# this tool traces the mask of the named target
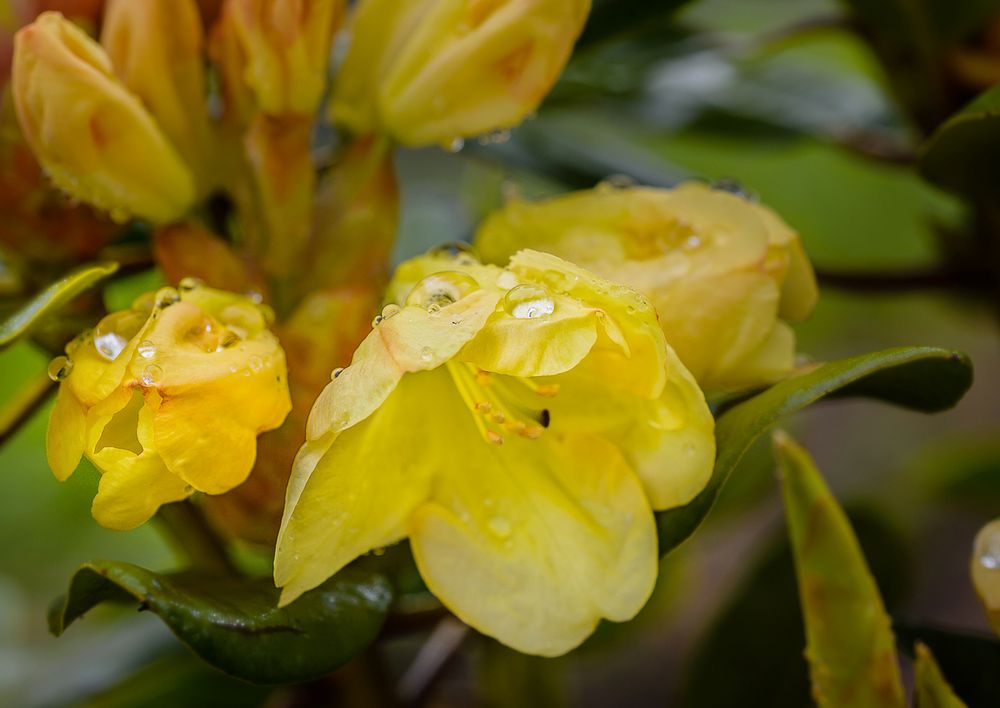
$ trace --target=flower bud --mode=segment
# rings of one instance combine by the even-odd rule
[[[108,0],[101,32],[101,44],[107,52],[117,75],[127,89],[139,97],[186,163],[194,169],[194,175],[206,183],[212,164],[212,143],[206,103],[207,92],[204,67],[202,26],[198,7],[194,0]],[[203,183],[199,191],[204,192],[209,185]]]
[[[285,356],[275,336],[268,331],[266,313],[246,298],[184,281],[178,289],[166,288],[137,300],[132,309],[107,315],[94,330],[78,337],[50,367],[50,374],[61,383],[47,434],[47,458],[57,478],[65,479],[73,472],[82,454],[103,474],[93,506],[93,516],[101,525],[116,529],[132,528],[150,518],[161,504],[186,498],[196,491],[222,495],[247,479],[255,460],[257,434],[279,427],[290,409]]]
[[[601,187],[532,204],[514,200],[488,218],[477,234],[476,244],[485,259],[498,262],[524,247],[545,250],[575,262],[612,280],[631,286],[649,297],[657,311],[667,340],[704,389],[717,392],[741,389],[773,381],[787,375],[794,366],[795,337],[785,320],[802,320],[810,314],[818,298],[815,277],[797,234],[771,210],[732,193],[689,182],[673,190]]]
[[[405,3],[394,0],[361,0],[350,23],[351,46],[337,80],[331,110],[334,119],[356,133],[385,132],[406,145],[452,144],[455,140],[515,126],[537,108],[562,71],[589,12],[590,0],[425,0]]]
[[[317,108],[324,90],[332,38],[344,14],[344,0],[229,0],[233,29],[239,38],[246,58],[244,81],[254,90],[260,110],[271,115],[297,114],[311,116]]]
[[[16,36],[13,69],[13,93],[20,123],[26,139],[40,163],[56,185],[74,197],[108,211],[117,219],[133,214],[157,222],[173,220],[186,212],[194,198],[193,177],[173,146],[139,100],[114,77],[111,62],[101,47],[58,13],[45,12],[32,24],[20,30]]]

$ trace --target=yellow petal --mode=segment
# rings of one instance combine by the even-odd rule
[[[982,603],[988,618],[995,632],[1000,636],[1000,517],[984,525],[975,538],[970,566],[970,573],[973,585]]]
[[[179,218],[190,206],[194,198],[194,185],[190,171],[136,96],[127,91],[113,75],[107,54],[93,41],[58,13],[46,12],[16,35],[12,79],[15,102],[24,136],[54,183],[74,197],[116,214],[134,214],[158,223]]]
[[[206,101],[207,93],[204,67],[202,26],[197,3],[193,0],[156,0],[141,2],[130,0],[110,0],[106,6],[101,33],[101,43],[107,52],[116,73],[127,89],[139,97],[186,163],[193,168],[202,194],[212,185],[211,175],[215,165],[211,155],[212,145]]]
[[[815,273],[800,240],[796,239],[789,246],[790,263],[782,287],[779,315],[790,321],[802,321],[809,317],[816,305],[819,295]]]
[[[318,398],[309,417],[307,436],[312,441],[331,432],[339,432],[365,419],[382,404],[400,381],[404,373],[433,369],[451,358],[478,333],[495,309],[500,296],[496,291],[478,290],[433,313],[421,307],[407,306],[379,323],[357,349],[350,365],[331,381]]]
[[[451,457],[452,440],[445,436],[428,436],[420,421],[427,416],[426,401],[438,399],[449,383],[447,372],[440,370],[407,376],[375,412],[353,427],[307,443],[297,456],[286,495],[285,512],[275,554],[275,582],[284,589],[280,603],[287,604],[303,592],[319,584],[357,556],[369,550],[392,543],[405,535],[407,521],[414,508],[427,498],[431,476],[444,456]],[[433,414],[444,426],[451,423],[447,413],[467,415],[455,401],[448,412],[436,406]]]
[[[410,537],[417,564],[429,589],[466,623],[522,652],[552,656],[563,654],[581,643],[603,617],[625,622],[636,614],[651,593],[657,572],[656,540],[653,517],[637,479],[614,446],[596,437],[567,435],[564,439],[546,436],[538,440],[513,439],[501,446],[463,446],[461,459],[454,459],[435,484],[432,502],[419,508],[412,519]]]
[[[84,451],[86,410],[72,392],[69,384],[62,384],[59,388],[49,422],[46,435],[46,454],[49,465],[57,479],[62,481],[68,478],[76,468]]]

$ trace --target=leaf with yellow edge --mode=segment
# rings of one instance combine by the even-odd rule
[[[118,268],[118,263],[109,262],[78,269],[52,284],[19,309],[10,317],[0,324],[0,349],[5,348],[27,333],[38,323],[47,316],[55,312],[98,282],[114,273]]]
[[[915,684],[915,708],[965,708],[966,704],[958,697],[945,679],[931,652],[925,644],[918,642],[916,645]]]
[[[809,662],[813,696],[819,708],[893,708],[906,706],[896,658],[895,639],[877,587],[847,517],[825,484],[808,453],[782,431],[774,433],[775,450],[781,474],[787,521],[794,557],[807,639],[806,657]]]
[[[973,553],[970,564],[970,572],[973,584],[985,609],[994,631],[1000,636],[1000,516],[983,527],[977,535],[973,547]]]

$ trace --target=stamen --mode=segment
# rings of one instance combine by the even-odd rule
[[[485,440],[493,444],[503,444],[505,434],[514,434],[529,439],[538,439],[550,423],[550,414],[548,408],[534,409],[524,405],[529,393],[548,398],[558,393],[559,384],[539,384],[531,380],[486,372],[468,363],[448,362],[447,367],[463,400],[471,411],[478,430]]]

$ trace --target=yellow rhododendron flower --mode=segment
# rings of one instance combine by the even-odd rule
[[[16,34],[12,74],[13,96],[24,135],[40,163],[56,185],[73,196],[122,217],[133,214],[158,222],[173,220],[185,213],[195,198],[195,181],[189,168],[142,102],[115,75],[111,60],[101,46],[57,12],[46,12]]]
[[[667,340],[704,389],[713,392],[737,390],[777,380],[789,373],[794,366],[795,336],[786,321],[802,320],[813,311],[818,294],[814,273],[797,234],[770,209],[729,192],[691,181],[671,190],[635,187],[619,188],[604,186],[535,203],[513,200],[486,219],[475,239],[484,260],[501,262],[520,248],[536,248],[564,257],[603,276],[627,284],[646,295],[654,305]]]
[[[431,591],[464,622],[522,652],[558,656],[583,642],[602,617],[621,622],[634,616],[651,594],[659,564],[653,510],[686,504],[702,489],[710,477],[714,456],[713,419],[694,380],[668,347],[650,305],[639,295],[548,254],[523,250],[504,269],[479,263],[464,253],[429,255],[403,264],[390,285],[388,304],[346,368],[337,372],[314,405],[290,481],[275,560],[275,576],[284,606],[363,553],[409,537],[419,570]]]
[[[113,313],[67,347],[67,356],[55,359],[49,371],[60,384],[47,435],[47,456],[56,478],[66,480],[84,455],[102,472],[92,511],[96,521],[115,530],[131,528],[149,519],[161,504],[186,498],[195,491],[221,495],[243,482],[252,470],[256,452],[256,435],[279,426],[290,409],[285,356],[276,338],[268,331],[265,313],[249,299],[186,281],[180,290],[166,288],[136,301],[133,309]]]
[[[336,81],[331,111],[334,119],[356,133],[385,132],[406,145],[451,144],[457,139],[515,126],[536,109],[563,69],[590,10],[590,0],[422,0],[411,2],[392,0],[360,0],[350,22],[350,48]]]
[[[231,13],[232,26],[241,44],[245,63],[243,80],[254,92],[260,109],[267,114],[276,115],[298,114],[312,116],[323,94],[333,35],[341,23],[345,10],[345,0],[228,0],[227,13]]]

